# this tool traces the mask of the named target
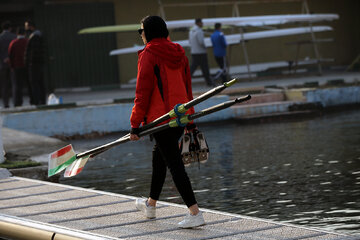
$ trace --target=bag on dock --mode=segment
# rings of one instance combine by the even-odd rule
[[[192,163],[196,162],[203,163],[207,162],[207,161],[209,157],[209,150],[207,142],[203,133],[197,129],[195,129],[191,131],[189,131],[185,129],[184,134],[180,141],[180,148],[183,162],[185,166],[189,166]]]

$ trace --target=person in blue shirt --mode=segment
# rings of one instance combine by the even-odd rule
[[[215,30],[211,37],[215,59],[218,64],[220,68],[220,69],[217,73],[214,79],[219,79],[217,78],[221,77],[223,83],[227,81],[228,79],[228,69],[226,57],[226,49],[227,45],[226,40],[224,34],[221,30],[221,23],[215,23]]]

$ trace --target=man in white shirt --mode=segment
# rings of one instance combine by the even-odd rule
[[[190,30],[189,35],[189,41],[191,49],[191,55],[192,59],[190,69],[191,74],[192,76],[198,66],[200,66],[203,75],[206,81],[207,85],[212,87],[215,86],[214,81],[210,78],[209,69],[207,56],[207,52],[204,40],[204,33],[202,29],[203,24],[201,19],[196,19],[195,22],[195,26]]]

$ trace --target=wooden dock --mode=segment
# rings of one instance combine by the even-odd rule
[[[135,197],[75,187],[59,184],[17,177],[0,178],[0,238],[6,236],[12,239],[69,239],[193,239],[240,239],[263,240],[267,239],[278,240],[298,240],[302,239],[311,240],[351,240],[360,239],[360,237],[328,232],[294,225],[280,223],[239,215],[205,209],[201,209],[207,225],[194,229],[178,229],[177,224],[187,214],[186,206],[164,202],[158,202],[157,219],[146,219],[140,212],[135,209],[134,202]]]

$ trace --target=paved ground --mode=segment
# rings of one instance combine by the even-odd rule
[[[194,229],[179,229],[176,224],[183,219],[187,211],[186,206],[163,202],[159,202],[156,219],[147,219],[134,208],[134,197],[104,192],[16,177],[5,177],[0,180],[0,236],[5,235],[14,237],[24,233],[33,240],[30,236],[37,236],[42,232],[49,235],[49,239],[64,239],[58,238],[60,234],[86,239],[211,239],[278,240],[298,240],[302,239],[313,240],[359,240],[360,236],[350,236],[292,225],[279,223],[260,219],[206,209],[202,209],[207,225]],[[14,233],[14,227],[19,231]],[[33,230],[27,231],[27,227]]]
[[[35,156],[44,154],[48,154],[59,149],[63,147],[67,144],[62,141],[57,139],[19,131],[12,129],[6,128],[2,128],[2,134],[4,149],[7,151],[21,155]]]

